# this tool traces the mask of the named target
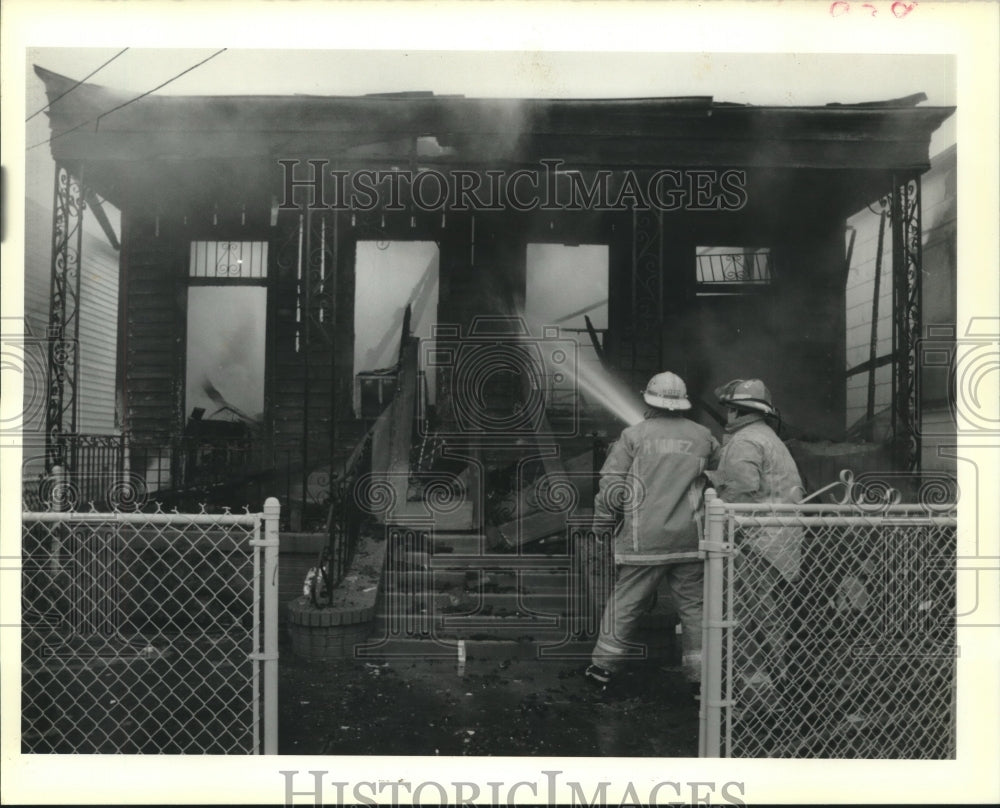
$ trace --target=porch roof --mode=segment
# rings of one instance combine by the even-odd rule
[[[919,107],[923,94],[878,103],[797,107],[749,106],[715,101],[710,97],[598,99],[496,99],[414,93],[360,96],[130,96],[93,84],[81,84],[36,65],[35,70],[45,84],[50,107],[51,151],[56,160],[70,164],[87,161],[92,182],[105,172],[120,173],[125,162],[140,174],[142,164],[184,161],[222,161],[273,165],[276,160],[326,158],[340,162],[392,160],[474,167],[536,163],[543,159],[561,159],[568,168],[661,168],[716,167],[871,172],[927,170],[930,135],[955,109],[951,107]],[[98,182],[113,202],[117,182]]]
[[[714,165],[837,168],[926,168],[929,136],[953,111],[954,107],[919,107],[923,94],[881,103],[803,107],[759,107],[718,102],[709,97],[602,99],[489,99],[419,93],[359,96],[147,96],[130,103],[131,97],[96,85],[84,84],[62,97],[76,81],[35,66],[47,89],[53,153],[59,159],[152,159],[162,157],[260,157],[313,155],[428,135],[477,163],[498,160],[532,161],[554,155],[588,164],[661,165],[668,156],[670,165]]]

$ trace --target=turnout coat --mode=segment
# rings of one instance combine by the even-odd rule
[[[728,427],[718,469],[707,474],[720,498],[726,502],[775,504],[800,502],[804,494],[803,485],[797,467],[786,446],[760,415],[745,415]],[[747,530],[744,538],[790,581],[795,579],[800,570],[803,529],[794,526],[778,527],[771,526]]]
[[[719,443],[708,429],[678,414],[658,414],[625,429],[611,448],[600,473],[600,487],[595,499],[595,529],[598,534],[612,532],[619,512],[623,518],[614,542],[616,564],[656,565],[697,560],[703,506],[704,472],[718,461]]]

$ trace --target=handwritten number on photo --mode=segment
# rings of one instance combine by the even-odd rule
[[[895,0],[889,7],[890,12],[896,19],[902,19],[911,13],[918,4],[914,2],[905,2],[901,0]],[[830,15],[834,17],[840,17],[852,13],[852,4],[846,0],[836,0],[829,8]],[[856,13],[863,14],[873,17],[878,15],[880,6],[872,3],[865,3],[856,9]],[[885,4],[880,7],[884,9]]]

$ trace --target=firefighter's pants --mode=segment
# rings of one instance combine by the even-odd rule
[[[666,579],[670,595],[682,625],[682,662],[685,678],[692,682],[700,681],[702,638],[703,585],[704,566],[701,561],[649,566],[620,565],[614,588],[605,607],[598,638],[592,656],[593,664],[614,672],[620,669],[629,658],[643,658],[643,647],[633,642],[640,617],[652,602],[661,580]]]
[[[735,612],[738,623],[734,673],[750,681],[763,679],[769,682],[778,680],[787,674],[790,625],[792,610],[789,602],[791,588],[777,568],[751,547],[744,546],[735,560]]]

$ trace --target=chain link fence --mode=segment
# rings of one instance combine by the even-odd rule
[[[277,747],[277,565],[279,506],[272,498],[262,512],[239,514],[24,512],[22,520],[21,753],[160,753],[177,754],[276,753]]]
[[[956,518],[953,505],[856,504],[779,506],[726,504],[708,492],[704,549],[706,556],[703,697],[701,712],[701,755],[739,757],[903,759],[949,759],[955,756]]]

